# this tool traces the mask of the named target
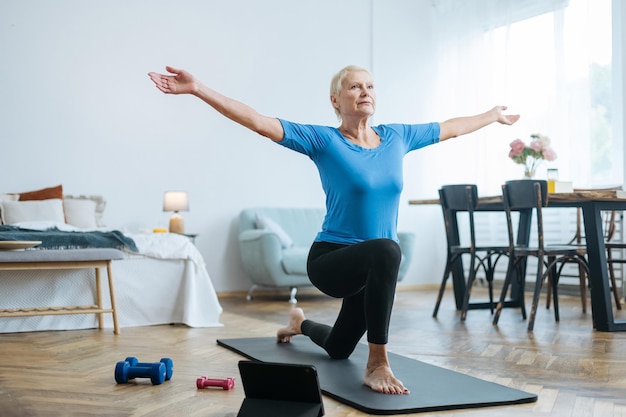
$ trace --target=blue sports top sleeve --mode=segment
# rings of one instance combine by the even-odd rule
[[[399,200],[403,185],[402,166],[404,156],[409,152],[439,142],[439,123],[419,124],[415,125],[393,124],[374,126],[374,131],[379,135],[381,142],[377,148],[363,148],[346,139],[337,128],[324,126],[299,124],[279,119],[284,129],[284,138],[279,144],[309,157],[317,166],[323,188],[326,195],[326,214],[321,230],[315,240],[336,243],[351,244],[366,240],[381,238],[398,239],[396,234]]]

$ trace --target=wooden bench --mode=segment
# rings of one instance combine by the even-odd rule
[[[111,270],[111,264],[112,260],[124,259],[124,253],[116,249],[70,249],[66,250],[35,250],[13,251],[0,251],[0,270],[13,270],[84,269],[95,268],[95,305],[81,306],[38,307],[11,309],[0,309],[0,317],[15,317],[78,314],[96,314],[98,318],[98,328],[102,329],[104,325],[103,313],[111,313],[113,318],[114,334],[120,334],[118,323],[114,292],[113,276]],[[103,306],[100,268],[106,268],[107,271],[111,309]]]

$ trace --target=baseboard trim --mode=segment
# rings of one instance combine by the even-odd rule
[[[422,291],[428,291],[437,290],[440,284],[431,283],[429,284],[422,284],[400,285],[397,286],[397,292]],[[221,291],[217,292],[218,298],[239,298],[247,296],[247,290],[235,290],[233,291]],[[282,289],[260,288],[258,291],[259,294],[270,295],[279,295],[288,294],[288,289]],[[320,291],[312,287],[298,288],[297,295],[311,295],[322,294]]]

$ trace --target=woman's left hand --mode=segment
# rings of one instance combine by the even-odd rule
[[[495,111],[497,116],[496,120],[497,122],[502,124],[511,125],[515,123],[520,117],[520,115],[506,115],[502,113],[507,109],[507,106],[497,106],[495,107],[494,107],[493,111]]]

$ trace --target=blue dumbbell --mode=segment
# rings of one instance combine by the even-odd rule
[[[166,369],[166,374],[165,381],[170,380],[173,374],[173,363],[172,359],[168,358],[161,358],[160,362],[164,364]],[[151,366],[153,363],[140,363],[136,357],[128,357],[124,360],[129,362],[133,366]]]
[[[132,366],[129,361],[121,361],[116,363],[115,372],[115,379],[117,383],[126,383],[130,380],[136,378],[150,378],[153,385],[158,385],[164,382],[166,375],[166,366],[161,362],[151,364],[147,364],[150,366]]]

